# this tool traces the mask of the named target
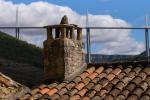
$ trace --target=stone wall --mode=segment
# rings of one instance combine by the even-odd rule
[[[78,27],[77,26],[77,25],[68,24],[68,21],[66,16],[62,18],[61,24],[57,25],[46,26],[47,30],[47,40],[44,41],[44,73],[45,71],[44,81],[50,82],[48,81],[52,80],[50,81],[58,80],[62,81],[63,80],[71,80],[76,76],[82,72],[86,67],[83,48],[82,37],[82,29]],[[66,21],[66,25],[65,23]]]
[[[65,57],[64,55],[65,65],[65,80],[70,80],[76,76],[83,71],[86,65],[85,66],[85,61],[83,49],[81,48],[83,48],[82,43],[81,41],[69,39],[65,39],[64,42],[64,51]]]

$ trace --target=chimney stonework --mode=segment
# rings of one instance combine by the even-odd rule
[[[82,34],[82,29],[76,25],[70,24],[68,24],[68,20],[66,16],[65,15],[62,19],[60,24],[58,25],[54,25],[46,26],[47,30],[47,40],[44,41],[44,73],[45,71],[44,80],[47,81],[47,80],[56,81],[54,80],[61,81],[65,80],[69,81],[72,80],[75,76],[79,75],[86,68],[85,57],[83,49]],[[76,36],[75,34],[76,31]],[[53,33],[54,32],[56,33]]]

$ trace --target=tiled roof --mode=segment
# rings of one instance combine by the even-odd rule
[[[49,85],[41,85],[40,87],[33,89],[31,93],[27,93],[27,94],[21,97],[21,99],[48,99],[56,100],[60,99],[66,100],[68,99],[73,100],[77,99],[90,100],[90,99],[94,100],[98,100],[102,99],[107,100],[114,100],[112,99],[121,100],[125,100],[123,99],[130,100],[138,100],[136,99],[145,100],[150,100],[150,68],[148,64],[142,65],[137,64],[135,65],[127,65],[129,66],[121,65],[116,65],[98,66],[100,67],[92,66],[90,67],[78,76],[73,80],[69,82],[55,83],[53,83]]]
[[[29,88],[26,87],[14,81],[10,78],[6,76],[0,72],[0,100],[14,100],[19,97],[25,94],[30,91]]]

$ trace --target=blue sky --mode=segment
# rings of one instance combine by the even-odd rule
[[[133,27],[143,27],[145,23],[144,21],[146,9],[150,17],[150,0],[2,0],[2,4],[0,4],[0,11],[1,15],[0,18],[4,20],[0,20],[0,25],[14,25],[15,21],[15,16],[16,4],[18,4],[20,12],[21,24],[27,26],[36,26],[59,23],[58,22],[58,21],[62,15],[67,14],[70,18],[72,22],[77,24],[80,25],[84,25],[85,27],[85,17],[87,9],[91,16],[89,18],[91,25],[100,26],[106,25],[107,26],[127,26],[131,25]],[[93,36],[95,40],[92,45],[93,52],[97,52],[109,54],[114,54],[118,53],[125,54],[138,54],[138,53],[143,51],[144,49],[144,30],[140,30],[124,31],[125,30],[120,31],[116,30],[117,31],[103,31],[102,30],[99,32],[97,31],[93,31]],[[22,38],[26,37],[26,39],[25,40],[35,44],[42,44],[43,36],[37,36],[34,41],[34,39],[29,36],[25,36]],[[2,10],[1,9],[3,9],[7,11],[6,13]],[[10,2],[8,4],[8,1],[12,1]],[[44,20],[40,21],[38,21],[42,19]],[[14,18],[13,20],[10,18]],[[30,17],[30,21],[28,21],[29,19]]]
[[[77,12],[81,14],[85,14],[86,13],[86,9],[88,9],[90,13],[95,14],[110,14],[115,17],[117,18],[121,18],[127,20],[129,22],[133,23],[133,24],[138,26],[144,24],[142,21],[144,20],[142,19],[145,14],[145,9],[150,10],[150,5],[149,7],[150,1],[148,0],[42,0],[48,2],[62,6],[67,6],[71,8]],[[39,1],[43,1],[41,0],[12,0],[13,2],[18,3],[27,3],[27,4],[32,2]],[[140,21],[137,21],[138,20]]]
[[[150,15],[150,8],[149,3],[150,5],[150,0],[42,0],[44,1],[55,4],[62,6],[67,6],[74,10],[75,11],[80,14],[86,14],[86,10],[88,9],[88,11],[92,14],[108,14],[114,16],[112,17],[123,19],[130,23],[131,25],[135,27],[139,27],[144,26],[145,22],[144,23],[144,18],[146,10],[147,10],[149,17]],[[144,41],[144,37],[143,34],[139,34],[142,32],[140,31],[134,30],[131,35],[137,39],[139,41]],[[24,3],[28,4],[37,1],[43,1],[41,0],[12,0],[13,2],[18,3]]]

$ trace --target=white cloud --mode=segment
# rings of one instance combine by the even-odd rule
[[[77,13],[68,7],[60,6],[53,4],[41,1],[35,2],[28,4],[20,3],[22,4],[14,4],[13,2],[9,1],[0,0],[0,26],[14,26],[15,24],[15,18],[16,6],[20,7],[19,8],[19,22],[20,26],[44,26],[50,24],[57,24],[60,22],[61,18],[63,15],[67,15],[70,23],[76,24],[80,26],[85,26],[85,15],[82,15]],[[103,47],[101,50],[97,50],[97,52],[107,54],[114,54],[118,53],[127,54],[137,54],[144,50],[144,46],[142,42],[137,42],[135,39],[130,36],[131,30],[91,30],[92,43],[99,45],[103,45]],[[89,20],[90,26],[108,26],[112,27],[117,26],[127,27],[132,25],[121,19],[116,19],[109,15],[94,15],[90,14],[89,16]],[[25,31],[27,30],[21,30],[22,36],[21,34],[21,38],[31,43],[33,43],[41,46],[43,41],[46,37],[44,31],[40,30],[31,30]],[[85,36],[85,31],[84,33],[84,38]]]

